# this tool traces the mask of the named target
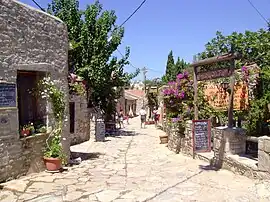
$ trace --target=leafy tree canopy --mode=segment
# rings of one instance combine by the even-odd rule
[[[175,67],[174,57],[173,55],[173,51],[171,50],[168,56],[167,62],[165,75],[162,77],[162,81],[166,82],[170,81],[174,79],[175,75],[173,76],[174,71]]]
[[[129,64],[128,59],[130,51],[127,47],[124,57],[120,59],[116,57],[111,57],[113,53],[121,43],[124,33],[124,28],[116,26],[116,21],[117,17],[114,11],[103,11],[102,6],[98,1],[91,5],[87,6],[86,10],[80,11],[79,8],[79,0],[52,0],[52,2],[48,8],[48,12],[58,17],[66,23],[68,30],[69,38],[70,42],[69,61],[70,68],[85,79],[88,85],[88,98],[89,106],[93,105],[101,108],[107,114],[113,113],[115,106],[115,100],[120,94],[120,89],[128,84],[131,79],[135,77],[139,72],[139,68],[135,73],[129,74],[124,72],[124,66]]]
[[[163,83],[168,83],[166,82],[172,81],[174,80],[176,75],[182,72],[188,68],[189,64],[184,61],[183,59],[181,60],[179,56],[175,64],[173,53],[173,51],[171,50],[168,56],[167,62],[165,75],[162,78]]]

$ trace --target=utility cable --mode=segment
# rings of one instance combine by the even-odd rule
[[[143,0],[142,2],[134,11],[120,26],[118,27],[120,28],[129,20],[131,19],[134,14],[136,14],[137,11],[138,13],[138,11],[143,5],[146,1],[147,0]],[[137,68],[129,61],[130,66],[136,69],[139,69]],[[118,52],[123,58],[124,56],[119,49],[117,49]],[[116,27],[115,29],[117,29]]]
[[[259,16],[260,14],[260,16],[267,24],[268,26],[270,22],[266,19],[263,15],[255,6],[251,1],[252,0],[247,0],[249,3],[255,10],[258,14]]]
[[[121,27],[129,20],[130,20],[133,15],[141,8],[146,1],[147,0],[142,1],[142,2],[134,11],[121,25],[119,26]]]
[[[32,0],[33,3],[43,11],[46,12],[35,0]]]

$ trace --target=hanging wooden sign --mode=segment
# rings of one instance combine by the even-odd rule
[[[197,72],[197,80],[199,81],[210,80],[220,78],[229,77],[233,74],[234,70],[231,68],[227,68],[223,69],[211,70],[209,71]]]

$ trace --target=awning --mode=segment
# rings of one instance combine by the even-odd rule
[[[124,95],[126,96],[124,96],[126,100],[136,100],[138,99],[130,95],[126,94]]]

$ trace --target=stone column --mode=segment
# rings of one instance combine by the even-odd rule
[[[185,133],[185,137],[183,141],[182,152],[190,156],[193,156],[193,136],[192,125],[192,121],[190,120],[186,122]]]
[[[235,154],[244,154],[246,150],[246,137],[244,129],[238,128],[218,127],[214,129],[213,128],[214,138],[214,149],[213,147],[214,153],[214,157],[211,163],[214,167],[221,168],[225,156],[230,154],[234,155]]]
[[[263,137],[259,137],[258,146],[258,168],[260,171],[269,172],[270,172],[270,137],[266,136],[261,136]]]
[[[105,141],[105,124],[103,116],[100,110],[99,109],[96,115],[95,131],[95,138],[97,142],[101,142]]]

